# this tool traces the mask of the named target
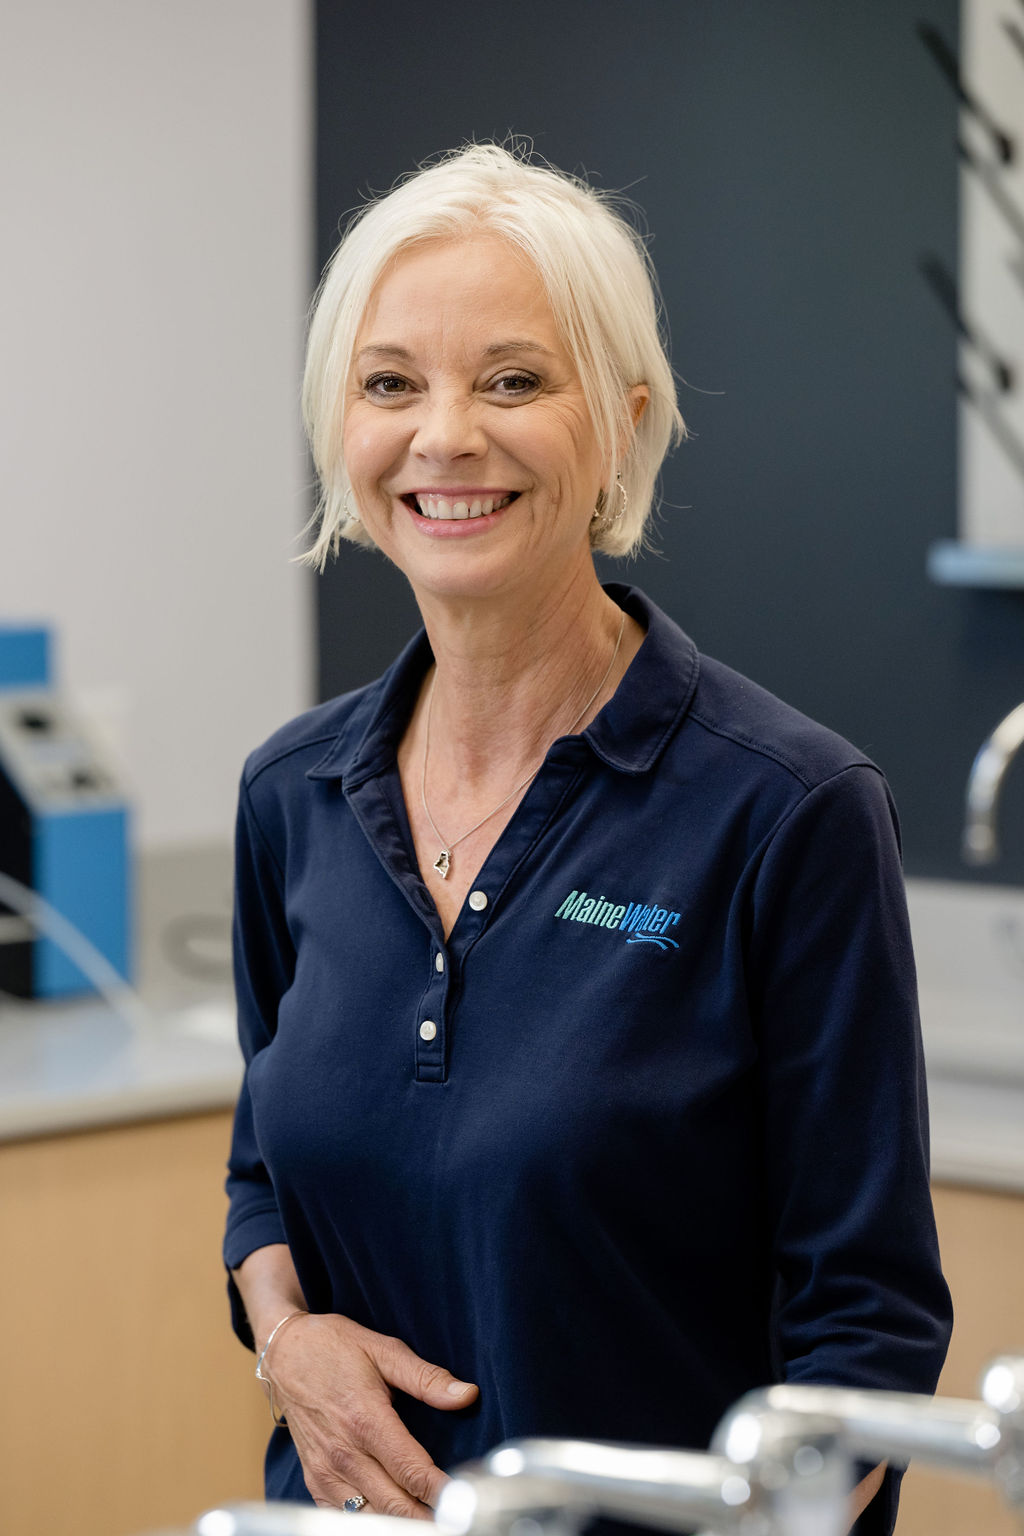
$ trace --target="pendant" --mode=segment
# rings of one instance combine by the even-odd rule
[[[442,849],[438,856],[433,863],[433,867],[442,879],[446,879],[451,865],[451,853],[446,849]]]

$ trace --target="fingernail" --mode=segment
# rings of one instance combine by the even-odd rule
[[[462,1382],[452,1379],[447,1388],[448,1395],[459,1396],[464,1395],[471,1384]]]

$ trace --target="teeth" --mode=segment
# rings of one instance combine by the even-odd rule
[[[512,499],[511,493],[497,500],[493,498],[476,498],[471,501],[447,498],[439,495],[420,494],[416,499],[421,514],[433,520],[463,520],[488,515],[495,510],[507,506]]]

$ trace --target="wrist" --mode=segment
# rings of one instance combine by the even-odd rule
[[[255,1371],[256,1378],[268,1387],[269,1404],[272,1418],[275,1424],[285,1423],[284,1415],[277,1412],[274,1399],[274,1382],[268,1370],[268,1358],[271,1348],[279,1334],[289,1325],[298,1319],[309,1315],[305,1308],[291,1310],[271,1328],[258,1356]]]
[[[288,1313],[308,1309],[287,1248],[283,1245],[272,1245],[252,1251],[231,1273],[243,1305],[257,1354],[261,1353],[272,1330]]]
[[[269,1355],[270,1347],[279,1331],[298,1317],[309,1315],[308,1310],[303,1303],[297,1303],[286,1299],[279,1305],[268,1309],[261,1316],[258,1323],[253,1326],[253,1335],[258,1363],[264,1363]]]

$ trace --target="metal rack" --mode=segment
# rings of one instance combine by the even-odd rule
[[[958,537],[933,544],[928,553],[928,574],[944,585],[1024,589],[1024,7],[1019,0],[962,0],[959,60],[950,42],[930,24],[920,23],[918,35],[959,102],[960,243],[958,280],[931,252],[921,259],[921,271],[955,329],[958,344],[959,446]]]

